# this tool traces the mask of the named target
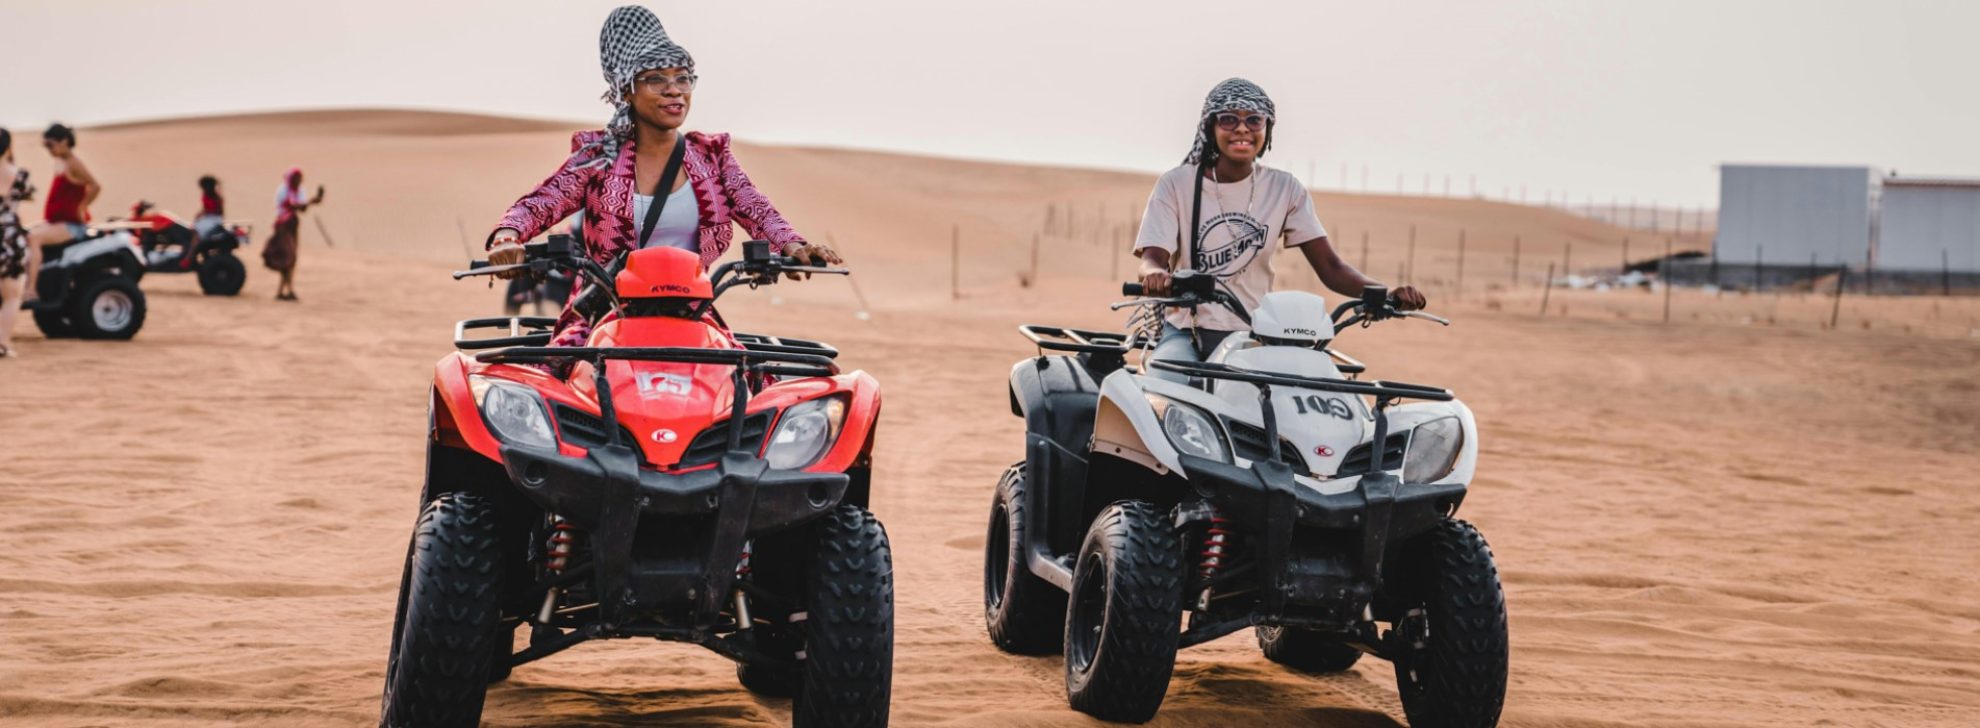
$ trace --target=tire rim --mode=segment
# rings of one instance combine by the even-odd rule
[[[1010,546],[1008,513],[1000,502],[994,509],[987,537],[985,575],[985,604],[991,611],[1001,607],[1004,589],[1008,578],[1010,555]]]
[[[1069,649],[1066,656],[1074,672],[1084,673],[1093,663],[1101,640],[1109,594],[1109,581],[1105,561],[1099,553],[1091,553],[1081,567],[1078,579],[1074,586],[1074,602],[1066,637]]]
[[[99,294],[92,304],[91,310],[93,322],[98,329],[107,332],[119,331],[129,324],[135,307],[131,297],[121,290],[108,290]]]

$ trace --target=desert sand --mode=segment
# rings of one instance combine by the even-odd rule
[[[1661,293],[1554,290],[1541,317],[1538,276],[1571,245],[1576,270],[1616,265],[1625,231],[1550,210],[1472,200],[1321,194],[1318,210],[1353,263],[1369,231],[1371,274],[1414,277],[1454,327],[1407,322],[1345,333],[1339,345],[1389,378],[1450,386],[1476,410],[1482,429],[1481,473],[1462,512],[1487,534],[1505,581],[1513,642],[1507,726],[1963,726],[1980,716],[1980,299],[1843,299],[1836,331],[1828,297],[1677,293],[1666,325]],[[335,247],[306,222],[296,305],[270,301],[276,278],[251,253],[248,286],[239,298],[201,297],[191,276],[147,276],[150,318],[132,343],[47,341],[26,321],[15,339],[24,357],[0,362],[0,564],[0,723],[25,726],[374,724],[400,562],[417,508],[426,391],[433,361],[449,351],[452,321],[498,308],[486,284],[448,280],[508,202],[556,167],[574,125],[412,112],[330,112],[186,120],[83,130],[81,151],[107,185],[96,215],[114,215],[142,195],[180,212],[196,210],[196,175],[221,175],[233,216],[263,220],[281,170],[296,163],[331,190],[320,215]],[[1032,353],[1012,327],[1028,320],[1114,328],[1123,238],[1153,176],[741,144],[744,165],[802,232],[836,240],[862,283],[868,320],[848,283],[834,278],[731,294],[723,310],[740,329],[828,339],[884,384],[874,502],[895,547],[898,615],[893,714],[896,725],[1015,726],[1097,725],[1065,706],[1060,660],[1000,654],[984,635],[980,597],[981,544],[992,484],[1020,452],[1022,422],[1008,414],[1004,384],[1011,362]],[[727,661],[690,646],[627,641],[589,644],[523,668],[489,692],[488,725],[780,725],[790,704],[742,691]],[[1184,652],[1157,726],[1398,726],[1402,718],[1387,663],[1368,659],[1343,676],[1300,676],[1262,659],[1248,631]],[[1074,229],[1040,238],[1039,280],[1026,288],[1032,240],[1053,204],[1074,209]],[[959,299],[949,290],[952,225],[962,252]],[[1281,285],[1313,287],[1312,275],[1283,260]],[[26,148],[21,161],[45,182],[48,160]],[[1468,255],[1462,289],[1454,271],[1461,230]],[[1525,257],[1515,278],[1510,256],[1517,235]],[[1636,258],[1662,248],[1638,233]]]

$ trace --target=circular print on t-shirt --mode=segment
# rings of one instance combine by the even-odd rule
[[[1219,215],[1204,223],[1198,239],[1204,242],[1200,263],[1201,270],[1228,279],[1243,270],[1265,246],[1268,230],[1264,225],[1244,212],[1228,212]]]

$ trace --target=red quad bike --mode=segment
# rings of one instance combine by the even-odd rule
[[[487,684],[505,679],[511,669],[593,639],[641,637],[698,644],[736,661],[742,686],[761,694],[792,697],[796,726],[885,726],[889,717],[893,639],[893,585],[889,542],[881,524],[868,510],[872,447],[880,402],[879,383],[865,372],[840,373],[832,346],[811,341],[729,332],[711,308],[716,298],[733,287],[773,284],[785,273],[844,273],[773,255],[765,241],[746,242],[743,259],[704,275],[696,255],[670,247],[635,251],[603,267],[574,251],[564,235],[525,247],[525,262],[455,273],[456,278],[521,269],[534,276],[564,268],[583,285],[578,308],[598,322],[584,347],[548,347],[552,318],[462,320],[456,327],[456,351],[437,362],[433,384],[422,507],[405,563],[383,696],[382,723],[394,726],[473,726],[480,720]],[[515,651],[515,631],[527,626],[527,647]],[[467,338],[473,330],[499,330],[500,338]],[[666,661],[651,666],[654,681],[666,680]],[[567,364],[568,379],[542,371]]]

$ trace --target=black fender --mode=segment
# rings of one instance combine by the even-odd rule
[[[1012,369],[1009,388],[1012,411],[1026,421],[1027,504],[1031,513],[1044,516],[1034,522],[1046,527],[1030,529],[1033,554],[1051,561],[1054,555],[1074,552],[1086,526],[1078,517],[1086,488],[1089,452],[1100,388],[1086,366],[1075,356],[1045,355],[1019,361]],[[1050,573],[1039,576],[1055,581]]]

